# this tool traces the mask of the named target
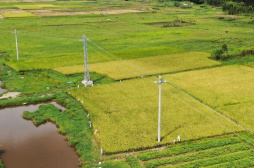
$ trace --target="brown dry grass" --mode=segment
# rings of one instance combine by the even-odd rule
[[[52,2],[56,0],[54,0],[20,0],[23,2]]]
[[[0,10],[1,15],[2,14],[5,13],[26,13],[26,11],[19,9],[4,9]]]
[[[129,13],[138,13],[143,11],[135,10],[117,10],[101,11],[95,11],[79,12],[67,12],[48,10],[27,10],[30,12],[38,16],[58,16],[75,15],[85,15],[96,14],[101,15],[99,14],[106,15],[122,14]]]
[[[222,18],[227,18],[234,19],[238,19],[243,18],[243,16],[229,15],[213,15],[213,17]]]

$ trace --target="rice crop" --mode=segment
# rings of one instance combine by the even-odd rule
[[[97,132],[95,136],[99,144],[106,154],[115,153],[123,151],[129,151],[149,148],[165,144],[172,143],[174,139],[176,139],[178,135],[182,135],[182,140],[187,140],[228,133],[230,131],[220,126],[216,122],[220,123],[231,130],[238,131],[243,130],[237,126],[237,125],[222,118],[213,112],[174,88],[167,84],[163,84],[162,101],[162,142],[158,143],[156,140],[157,136],[158,95],[158,87],[153,81],[159,80],[154,77],[151,78],[147,78],[131,80],[104,85],[78,89],[74,89],[70,91],[71,95],[76,99],[84,102],[83,107],[89,112],[94,132],[97,128]],[[197,108],[204,113],[203,115],[196,111]],[[214,119],[212,120],[206,117],[206,115]],[[192,107],[182,102],[183,101],[191,105]]]
[[[24,12],[22,13],[2,13],[1,15],[6,18],[22,18],[31,17],[35,17],[37,16],[29,12]]]
[[[16,7],[18,7],[19,9],[28,10],[41,9],[56,8],[54,9],[60,8],[56,5],[50,4],[30,4],[26,5],[16,5]]]
[[[254,130],[253,121],[253,113],[254,105],[253,107],[254,97],[254,84],[253,86],[254,78],[254,69],[246,66],[240,65],[236,65],[232,66],[227,66],[214,68],[210,69],[187,72],[163,76],[169,81],[170,81],[201,101],[222,113],[223,114],[251,130]]]
[[[90,64],[90,71],[105,75],[106,76],[115,80],[130,78],[139,77],[143,75],[151,75],[156,74],[173,72],[186,70],[204,67],[208,67],[213,66],[220,65],[220,63],[209,59],[210,54],[206,53],[192,52],[188,52],[186,53],[182,53],[167,55],[158,56],[143,58],[132,59],[116,61],[101,63]],[[61,67],[53,69],[63,74],[80,73],[84,71],[83,66],[73,66],[69,67]]]

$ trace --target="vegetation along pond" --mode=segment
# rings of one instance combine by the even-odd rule
[[[78,157],[75,153],[75,149],[69,146],[63,135],[59,134],[55,124],[49,122],[38,127],[33,124],[32,121],[23,119],[22,116],[23,111],[33,111],[37,110],[40,105],[33,105],[0,109],[0,154],[3,162],[6,168],[46,168],[78,168]],[[51,102],[57,107],[62,109],[64,108],[54,102]]]

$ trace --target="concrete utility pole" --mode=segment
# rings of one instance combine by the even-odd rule
[[[159,84],[159,104],[158,119],[158,142],[162,141],[161,140],[161,84],[167,82],[164,80],[163,82],[161,76],[159,76],[159,82],[155,81],[155,83]]]
[[[17,61],[19,61],[18,47],[17,35],[18,31],[17,33],[16,28],[14,32],[15,34],[16,47],[17,59]]]
[[[87,45],[87,40],[86,36],[83,35],[83,40],[82,40],[84,44],[84,80],[82,82],[85,86],[89,85],[93,85],[93,81],[90,80],[89,68],[88,61]]]

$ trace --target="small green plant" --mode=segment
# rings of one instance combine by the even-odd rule
[[[228,54],[228,48],[226,44],[223,44],[221,47],[221,49],[217,49],[212,52],[212,54],[211,54],[214,59],[219,60],[225,60],[228,56],[227,52]]]
[[[222,47],[222,52],[225,53],[226,52],[227,53],[228,52],[228,48],[226,44],[223,44]]]
[[[132,168],[142,168],[142,167],[138,161],[136,157],[132,156],[128,156],[130,157],[126,157],[126,161],[128,162],[131,167]]]
[[[1,159],[0,160],[0,168],[4,168],[4,166]]]

